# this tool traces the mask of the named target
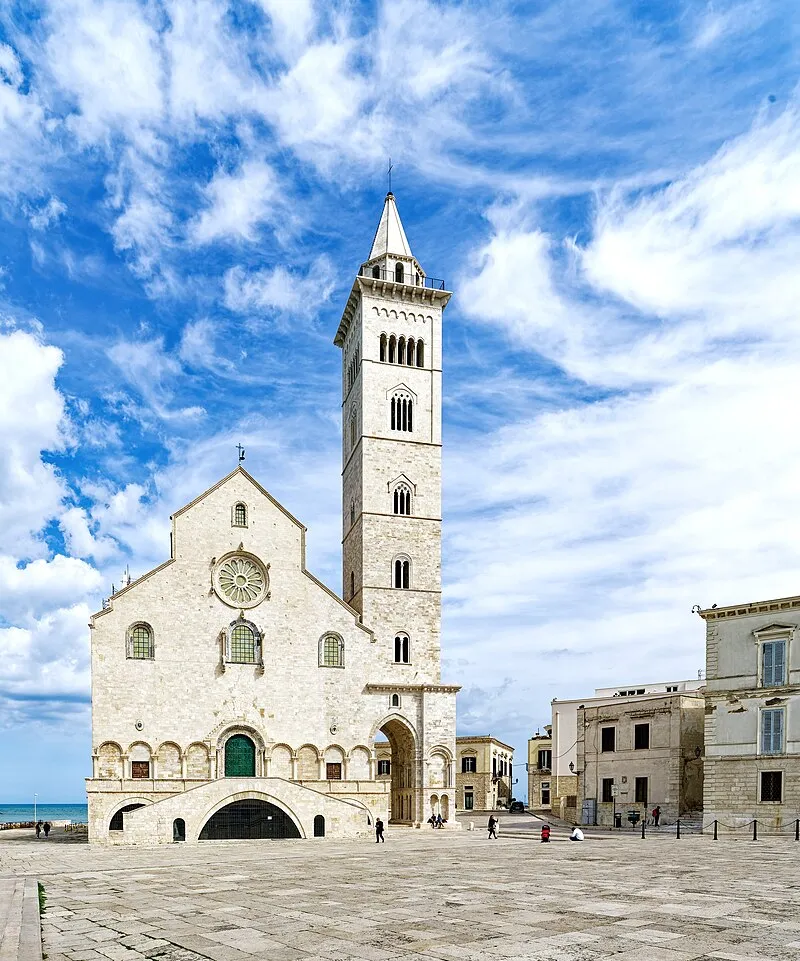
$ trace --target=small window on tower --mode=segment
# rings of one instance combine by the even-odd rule
[[[406,362],[408,366],[414,366],[415,358],[415,342],[413,338],[410,338],[407,344],[407,351]]]
[[[351,571],[350,580],[350,595],[351,599],[355,597],[355,577],[354,572]]]
[[[394,565],[394,579],[393,583],[395,588],[402,589],[410,589],[410,559],[403,557],[395,558]]]
[[[395,515],[411,515],[411,492],[409,487],[405,484],[401,483],[395,488],[393,496],[393,510]]]
[[[395,282],[400,283],[404,283],[404,267],[402,263],[397,263],[395,267]]]
[[[355,522],[356,512],[355,507],[355,503],[356,502],[352,501],[350,511],[350,521],[351,527]]]
[[[247,527],[247,509],[244,503],[239,502],[235,504],[233,511],[233,522],[232,526],[241,527]]]
[[[377,264],[372,269],[372,277],[378,279],[380,278],[380,268]]]
[[[395,335],[391,335],[389,339],[388,346],[388,363],[396,363],[396,357],[397,341]]]
[[[387,349],[388,343],[386,334],[382,334],[380,338],[379,351],[379,356],[380,362],[385,362],[387,358]]]
[[[395,643],[394,658],[396,663],[401,663],[406,664],[410,663],[410,643],[409,636],[405,633],[398,633],[395,638]]]
[[[417,343],[416,366],[420,368],[424,367],[424,344],[422,340],[418,340]]]
[[[392,430],[407,432],[413,432],[413,399],[407,394],[402,392],[398,392],[391,398],[390,405],[390,426]]]

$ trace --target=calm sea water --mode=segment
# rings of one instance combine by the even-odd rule
[[[88,810],[86,804],[37,804],[36,809],[36,818],[43,820],[71,820],[78,823],[86,823],[88,819]],[[34,804],[17,805],[0,803],[0,823],[34,821]]]

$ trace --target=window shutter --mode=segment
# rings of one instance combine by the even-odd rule
[[[772,750],[776,753],[780,753],[783,748],[783,726],[784,714],[783,710],[776,710],[772,712],[773,716]]]
[[[770,642],[763,644],[762,651],[762,676],[764,685],[772,685],[774,682],[773,678],[774,670],[774,651],[775,645]]]
[[[763,753],[771,753],[772,735],[772,711],[762,711],[762,741],[761,748]]]
[[[778,641],[773,644],[774,649],[773,660],[773,683],[776,685],[781,685],[786,683],[786,641]]]

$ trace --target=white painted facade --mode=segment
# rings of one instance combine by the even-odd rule
[[[800,817],[800,597],[790,597],[699,611],[706,624],[706,693],[704,812],[706,825],[715,820],[722,822],[722,831],[732,827],[743,828],[755,819],[765,828],[793,834],[796,819]]]
[[[280,836],[278,822],[293,836],[314,837],[323,818],[326,835],[349,836],[371,830],[376,818],[417,825],[435,803],[453,805],[455,782],[455,698],[458,688],[440,683],[441,533],[441,317],[450,293],[431,285],[411,252],[391,193],[387,198],[370,257],[355,280],[336,338],[343,359],[343,601],[305,569],[305,528],[240,467],[173,515],[170,559],[113,596],[91,621],[93,777],[87,780],[90,840],[108,843],[198,841],[212,829],[236,830],[216,814],[261,805],[264,836]],[[391,775],[378,777],[375,741],[387,737],[391,748]],[[391,363],[388,354],[390,336],[395,338]]]

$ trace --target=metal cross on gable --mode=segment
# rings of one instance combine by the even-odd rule
[[[388,181],[388,192],[390,193],[392,192],[391,181],[391,174],[394,166],[391,161],[391,157],[389,157],[387,173]]]
[[[245,459],[245,450],[241,444],[237,444],[236,446],[239,453],[238,459],[239,463],[243,462]]]

